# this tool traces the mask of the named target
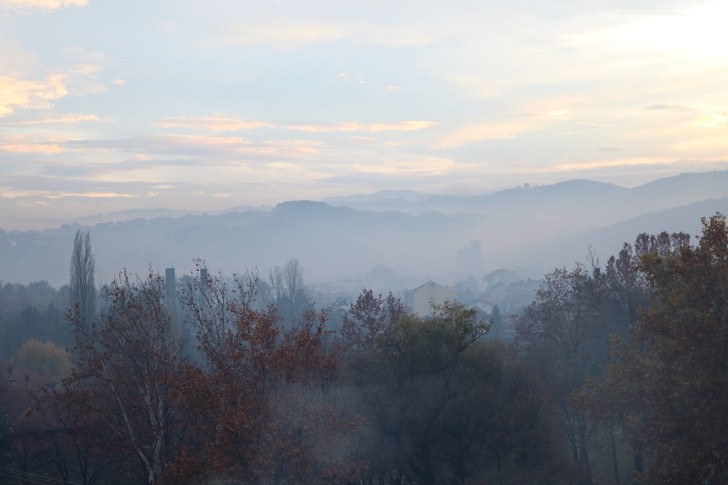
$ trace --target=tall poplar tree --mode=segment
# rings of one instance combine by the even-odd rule
[[[91,322],[95,315],[96,292],[94,280],[95,266],[95,260],[91,246],[90,232],[78,230],[75,235],[74,244],[70,266],[70,296],[71,311],[77,314],[80,319],[87,324]]]

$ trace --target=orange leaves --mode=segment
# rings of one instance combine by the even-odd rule
[[[281,327],[274,309],[256,309],[254,300],[248,291],[255,291],[255,285],[236,280],[231,287],[242,291],[235,292],[221,277],[195,281],[199,286],[188,291],[187,302],[197,326],[202,357],[206,364],[199,367],[190,365],[185,374],[186,387],[182,413],[191,438],[187,441],[177,473],[180,477],[187,473],[186,480],[228,477],[256,482],[272,480],[288,483],[314,483],[327,477],[329,465],[322,462],[316,451],[324,440],[332,438],[341,418],[331,405],[327,389],[335,375],[338,364],[337,349],[326,345],[326,314],[307,310],[298,325],[286,330]],[[191,456],[199,457],[196,464]]]
[[[699,244],[695,248],[684,235],[662,235],[658,237],[638,239],[639,271],[651,286],[649,306],[627,336],[627,341],[615,341],[612,354],[613,361],[603,382],[584,393],[602,416],[619,424],[632,442],[636,454],[647,452],[649,467],[641,477],[651,483],[726,483],[728,476],[724,463],[728,462],[728,390],[728,361],[725,350],[728,339],[728,233],[725,217],[717,215],[703,220],[704,228]]]

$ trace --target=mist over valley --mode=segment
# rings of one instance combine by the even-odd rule
[[[583,180],[572,180],[552,185],[520,187],[475,197],[467,197],[391,192],[316,201],[289,201],[268,208],[240,209],[215,213],[189,213],[154,210],[95,216],[41,231],[0,231],[0,281],[24,283],[45,280],[57,287],[68,282],[67,257],[76,230],[88,230],[93,237],[98,281],[110,281],[123,269],[142,274],[150,267],[160,270],[174,266],[181,275],[192,272],[196,259],[203,259],[211,270],[228,274],[256,269],[261,275],[290,259],[300,260],[309,284],[340,282],[349,291],[374,286],[383,291],[410,288],[430,279],[450,285],[469,276],[481,277],[502,267],[515,270],[525,278],[537,278],[559,266],[568,266],[577,261],[585,262],[589,250],[604,259],[617,252],[623,242],[632,242],[638,233],[683,232],[698,235],[702,216],[728,211],[728,171],[685,174],[662,179],[634,188]],[[482,255],[478,269],[459,266],[457,253],[472,241],[480,241]],[[391,281],[372,273],[376,267],[388,269]]]

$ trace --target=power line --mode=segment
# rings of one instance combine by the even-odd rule
[[[54,478],[14,469],[12,468],[6,467],[4,468],[0,468],[0,475],[7,478],[18,479],[35,484],[44,485],[81,485],[80,482],[58,479]]]

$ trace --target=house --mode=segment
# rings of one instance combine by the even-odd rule
[[[486,290],[492,288],[502,284],[507,284],[514,283],[521,280],[519,276],[515,271],[504,269],[500,269],[490,273],[482,278],[482,279],[486,286]]]
[[[408,311],[421,317],[432,314],[433,306],[438,306],[442,305],[447,301],[453,301],[457,299],[458,295],[456,291],[433,282],[429,281],[422,285],[405,293],[405,305]]]

